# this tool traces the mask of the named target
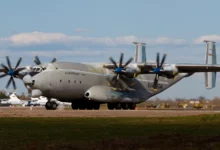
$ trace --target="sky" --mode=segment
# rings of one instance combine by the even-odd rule
[[[219,58],[220,28],[219,11],[220,1],[216,0],[186,0],[182,1],[172,0],[113,0],[109,1],[97,0],[67,0],[63,1],[57,0],[40,0],[36,1],[24,0],[15,1],[11,0],[1,0],[0,5],[0,63],[6,63],[5,56],[8,55],[14,65],[20,56],[23,58],[21,66],[30,65],[34,65],[33,58],[36,54],[40,57],[41,61],[47,63],[55,56],[60,62],[64,61],[90,63],[98,63],[109,62],[110,55],[117,60],[121,52],[125,53],[125,60],[134,56],[134,51],[135,47],[131,42],[138,41],[146,43],[146,53],[148,61],[155,61],[156,53],[168,53],[166,63],[199,63],[204,64],[205,52],[206,46],[203,40],[212,40],[216,41],[217,59]],[[204,73],[200,73],[184,79],[162,93],[156,96],[160,98],[195,98],[202,96],[209,98],[219,96],[220,86],[219,76],[217,76],[216,88],[208,90],[205,87]],[[15,79],[18,86],[17,93],[28,93],[20,79]],[[0,79],[0,89],[5,89],[8,77]],[[12,85],[7,91],[13,91]]]

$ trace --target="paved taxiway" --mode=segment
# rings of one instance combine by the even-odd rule
[[[66,110],[62,109],[54,110],[45,110],[42,106],[42,108],[33,107],[32,110],[29,107],[23,108],[8,107],[6,108],[1,107],[0,110],[0,117],[170,117],[187,116],[205,114],[216,114],[220,113],[220,111],[216,111],[198,110],[72,110],[70,109]]]

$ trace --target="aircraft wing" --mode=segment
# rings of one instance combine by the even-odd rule
[[[175,68],[179,71],[178,72],[182,73],[186,73],[203,72],[220,72],[220,65],[204,64],[173,64],[170,66],[177,67]],[[148,73],[154,69],[155,67],[156,69],[156,64],[154,63],[143,63],[141,64],[137,64],[137,65],[140,69],[142,74]],[[166,63],[165,66],[167,65]]]
[[[175,65],[179,72],[191,72],[189,73],[196,72],[220,72],[220,65],[203,64],[202,64],[177,64]]]

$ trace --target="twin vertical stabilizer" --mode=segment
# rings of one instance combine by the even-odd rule
[[[146,62],[146,56],[145,45],[147,44],[138,42],[133,42],[136,46],[134,60],[135,63],[144,62]]]
[[[206,50],[205,63],[208,64],[213,64],[213,65],[217,64],[216,55],[216,51],[215,42],[211,41],[203,41],[206,42],[207,48],[206,46]],[[216,72],[205,72],[205,86],[207,89],[211,89],[215,87],[216,79]]]

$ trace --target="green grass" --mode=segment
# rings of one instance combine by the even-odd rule
[[[40,149],[38,150],[47,149],[122,149],[220,149],[220,115],[202,115],[200,116],[179,117],[161,118],[0,118],[0,149],[20,149],[29,150]]]

